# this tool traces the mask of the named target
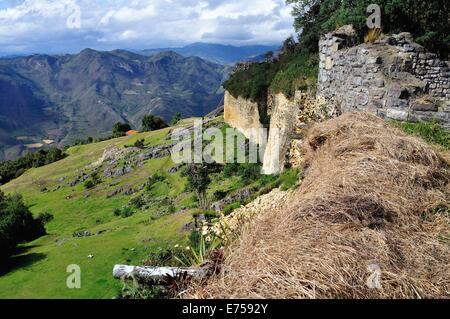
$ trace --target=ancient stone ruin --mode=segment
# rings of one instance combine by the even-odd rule
[[[411,122],[436,120],[440,122],[446,127],[450,128],[450,62],[439,60],[436,54],[427,52],[423,47],[413,41],[411,34],[405,33],[382,38],[374,42],[354,46],[354,31],[349,25],[322,37],[319,43],[320,49],[320,69],[318,79],[318,96],[324,97],[329,103],[334,103],[344,112],[359,110],[372,112],[384,118]]]

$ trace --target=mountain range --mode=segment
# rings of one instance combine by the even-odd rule
[[[129,122],[134,128],[139,128],[142,117],[150,113],[161,116],[168,120],[179,111],[183,117],[204,115],[217,107],[222,102],[221,85],[229,68],[197,57],[185,57],[173,51],[161,52],[146,56],[123,50],[104,52],[86,49],[77,54],[71,55],[36,55],[4,59],[0,59],[0,160],[14,158],[30,148],[39,147],[43,140],[60,145],[72,144],[75,140],[90,137],[100,137],[109,135],[113,124],[118,121]]]
[[[150,49],[137,52],[144,55],[151,55],[170,50],[178,53],[184,56],[195,56],[217,63],[227,65],[243,61],[260,61],[264,59],[264,54],[270,51],[275,52],[279,50],[279,46],[256,45],[244,46],[237,46],[206,43],[195,43],[179,48],[170,48]]]

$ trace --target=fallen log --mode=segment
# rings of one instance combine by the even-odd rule
[[[207,274],[206,269],[198,268],[186,268],[164,267],[153,267],[135,266],[119,265],[115,265],[113,270],[113,274],[114,278],[119,279],[133,279],[149,281],[162,281],[164,278],[171,277],[175,278],[181,275],[186,275],[191,278],[200,279],[204,278]]]

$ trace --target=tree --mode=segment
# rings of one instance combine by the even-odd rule
[[[196,192],[200,206],[201,208],[206,209],[208,208],[207,190],[209,185],[210,185],[211,181],[209,174],[210,173],[210,169],[209,165],[204,163],[204,164],[189,164],[183,174],[183,176],[187,177],[188,183],[188,188]]]
[[[172,120],[170,122],[170,126],[174,126],[179,123],[182,118],[181,113],[177,112],[172,118]]]
[[[33,240],[45,235],[46,231],[45,232],[44,222],[48,220],[48,216],[41,219],[34,219],[28,207],[24,203],[22,197],[18,195],[7,196],[1,192],[0,193],[0,260],[9,257],[14,251],[17,245],[23,242]]]
[[[162,129],[168,127],[167,123],[160,117],[150,114],[149,115],[145,115],[142,121],[142,127],[143,131],[152,131]]]
[[[271,62],[274,56],[274,52],[273,51],[269,51],[265,53],[264,56],[266,62]]]
[[[118,122],[113,125],[112,132],[113,138],[121,137],[125,135],[130,129],[131,131],[131,127],[129,124],[125,123]]]
[[[385,34],[403,32],[411,32],[417,41],[432,52],[439,54],[441,58],[446,59],[450,52],[450,26],[448,22],[450,9],[450,2],[446,0],[378,0],[376,3],[382,8],[382,30]],[[368,30],[366,22],[369,15],[366,11],[369,4],[373,4],[373,0],[287,0],[286,3],[294,5],[293,14],[295,18],[295,28],[301,34],[300,39],[302,49],[311,52],[318,52],[318,41],[321,34],[332,30],[339,26],[353,24],[361,42]]]
[[[48,149],[45,155],[45,163],[46,165],[52,163],[53,163],[63,158],[64,158],[64,156],[63,151],[57,148],[52,148]]]

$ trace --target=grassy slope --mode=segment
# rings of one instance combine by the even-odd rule
[[[140,264],[148,252],[162,246],[175,244],[186,240],[187,233],[182,231],[182,226],[192,220],[191,213],[175,214],[155,219],[150,218],[156,213],[159,207],[151,207],[146,211],[140,212],[127,219],[113,216],[113,210],[124,206],[132,196],[117,196],[107,200],[106,195],[121,185],[141,185],[156,171],[160,171],[168,177],[168,186],[160,186],[158,192],[168,192],[170,197],[174,199],[177,210],[184,204],[192,202],[192,194],[183,193],[185,181],[179,174],[167,174],[167,169],[174,165],[169,158],[150,160],[143,167],[113,181],[120,185],[110,186],[112,179],[103,178],[103,183],[87,192],[81,184],[73,188],[66,185],[86,166],[100,158],[105,148],[114,145],[121,147],[132,144],[138,139],[144,138],[148,146],[164,143],[169,129],[156,132],[142,133],[135,136],[116,139],[68,149],[70,156],[63,160],[44,167],[30,170],[19,178],[1,187],[5,193],[21,193],[34,214],[48,211],[54,215],[55,219],[47,225],[49,235],[21,247],[21,254],[12,258],[11,265],[7,265],[0,275],[0,298],[110,298],[116,295],[121,286],[120,281],[112,279],[112,269],[115,263]],[[82,288],[70,290],[66,286],[66,267],[71,264],[81,265],[81,274]],[[88,230],[94,233],[103,230],[108,231],[100,235],[83,238],[73,238],[72,233],[79,230]],[[49,190],[58,185],[62,186],[59,190],[47,193],[40,192],[43,183]],[[67,177],[63,183],[56,182],[60,177]],[[94,255],[93,259],[86,258],[90,254]],[[187,124],[187,119],[179,125]]]

